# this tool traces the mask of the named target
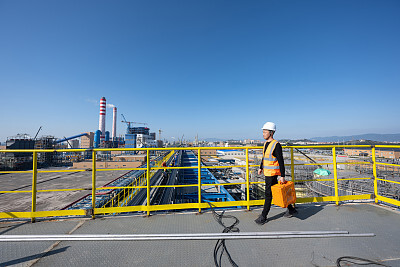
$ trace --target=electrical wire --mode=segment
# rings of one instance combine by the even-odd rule
[[[235,226],[238,225],[240,221],[234,216],[230,215],[224,215],[225,211],[219,214],[214,210],[212,205],[209,201],[208,203],[212,211],[214,219],[223,227],[224,227],[223,233],[238,232],[240,232],[239,228]],[[215,266],[220,267],[221,267],[222,255],[223,257],[224,251],[225,252],[231,265],[235,267],[239,267],[236,263],[232,258],[227,248],[226,247],[225,239],[219,239],[216,244],[214,248],[214,260]],[[233,219],[234,221],[231,225],[227,226],[226,226],[223,221],[224,217],[226,219]]]
[[[343,265],[339,264],[342,262],[346,262],[351,264],[362,265],[369,265],[374,264],[376,265],[390,267],[387,265],[383,264],[379,262],[374,261],[357,257],[349,256],[345,256],[338,258],[336,262],[337,266],[337,267],[341,267]],[[357,262],[351,261],[351,260],[355,260],[359,262]]]
[[[230,215],[225,215],[223,210],[220,214],[215,211],[212,204],[208,202],[209,205],[213,214],[214,219],[224,228],[223,233],[240,232],[239,228],[235,227],[241,222],[234,216]],[[219,239],[216,244],[214,248],[214,262],[216,267],[221,267],[222,257],[225,252],[231,265],[235,267],[239,267],[236,263],[232,258],[226,246],[225,239]],[[337,259],[336,263],[338,267],[342,267],[341,262],[353,264],[358,265],[370,265],[374,264],[376,265],[390,267],[386,265],[379,262],[374,261],[357,257],[349,256],[344,256]],[[232,219],[235,221],[231,225],[227,226],[224,224],[223,219]],[[312,263],[314,256],[312,253]]]

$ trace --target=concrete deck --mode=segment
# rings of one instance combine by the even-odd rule
[[[361,204],[326,205],[310,204],[298,205],[299,214],[291,219],[282,217],[284,209],[272,207],[268,223],[262,226],[253,223],[260,212],[259,208],[249,212],[244,210],[226,211],[227,214],[236,216],[240,221],[238,226],[241,232],[292,231],[329,231],[346,230],[353,234],[360,233],[375,233],[376,237],[349,237],[290,239],[258,239],[226,240],[227,247],[234,261],[240,266],[336,266],[336,259],[342,256],[354,256],[379,261],[390,266],[400,266],[400,212],[391,209],[365,203]],[[0,242],[0,266],[157,266],[214,266],[213,253],[216,240],[187,241],[180,240],[178,241],[68,241],[56,242],[52,241],[32,242]],[[148,217],[129,215],[97,218],[93,220],[84,218],[40,221],[34,224],[18,221],[0,221],[0,235],[56,234],[129,234],[174,233],[221,233],[223,229],[214,219],[211,212],[207,211],[199,216],[193,213],[159,214]],[[231,266],[224,255],[223,266]]]
[[[52,173],[38,173],[37,182],[37,190],[41,190],[81,188],[91,188],[92,184],[91,170],[84,172],[74,172],[64,173],[60,172]],[[50,192],[37,192],[37,211],[46,210],[58,210],[86,195],[91,193],[91,190],[86,190],[82,191]],[[5,194],[0,194],[0,212],[25,212],[31,210],[31,204],[32,200],[31,193],[9,193]],[[32,178],[32,173],[10,173],[0,175],[0,190],[5,191],[27,191],[31,190]],[[100,187],[109,182],[128,172],[129,171],[100,171],[96,173],[96,186]],[[64,170],[65,168],[55,168],[41,169],[39,171],[58,170]]]

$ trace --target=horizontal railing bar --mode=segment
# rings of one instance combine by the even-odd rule
[[[50,235],[4,235],[4,239],[12,239],[17,237],[21,239],[38,238],[44,237],[61,238],[69,237],[72,238],[108,238],[139,237],[187,237],[191,236],[195,237],[220,236],[250,236],[248,235],[257,236],[280,235],[310,235],[333,234],[349,234],[349,231],[283,231],[281,232],[251,232],[217,233],[188,233],[166,234],[83,234],[67,235],[63,234],[57,235],[58,234]]]
[[[316,179],[302,180],[297,180],[296,178],[295,182],[297,183],[298,182],[303,182],[318,181],[334,181],[334,178],[330,178],[332,179]]]
[[[36,172],[41,173],[50,173],[65,172],[83,172],[88,170],[76,169],[77,170],[73,169],[75,170],[53,170],[39,171],[39,170]]]
[[[91,167],[87,169],[61,170],[56,170],[36,171],[39,173],[47,173],[70,172],[80,172],[91,171]],[[133,170],[147,170],[147,168],[113,168],[115,169],[107,168],[100,168],[95,171],[121,171],[128,170],[126,171]],[[201,169],[224,168],[230,168],[239,167],[243,168],[247,165],[231,165],[227,166],[200,166]],[[151,170],[170,169],[197,169],[197,166],[192,166],[188,167],[150,167]],[[321,162],[316,164],[315,163],[293,164],[295,166],[304,166],[325,165],[331,165],[334,163],[325,162]],[[0,171],[0,173],[32,173],[32,171]],[[340,164],[372,164],[367,162],[347,163],[337,163]],[[383,163],[377,163],[378,164],[385,165],[396,166],[400,167],[400,165]],[[249,165],[249,167],[259,167],[259,165]],[[290,162],[289,164],[285,164],[285,166],[291,166]]]
[[[392,204],[392,205],[399,206],[400,206],[400,201],[398,200],[393,199],[385,197],[378,195],[376,197],[377,200]]]
[[[392,183],[400,184],[400,182],[389,180],[378,178],[377,179],[377,180],[384,181]]]
[[[250,184],[265,184],[265,181],[261,181],[263,182],[250,182]]]
[[[189,166],[185,167],[150,167],[150,168],[155,170],[164,169],[196,169],[199,167],[195,166]]]
[[[115,187],[109,186],[111,187],[106,187],[96,188],[96,191],[101,190],[116,189],[132,189],[147,188],[147,186],[127,186]]]
[[[335,163],[329,162],[320,162],[318,163],[303,163],[305,164],[297,163],[293,164],[295,166],[304,166],[323,165],[332,165]],[[367,165],[370,164],[372,165],[372,163],[368,162],[337,162],[337,165],[352,165],[363,164]],[[291,164],[285,164],[285,166],[290,166]],[[400,166],[399,164],[398,166]]]
[[[77,209],[75,210],[63,210],[45,211],[25,212],[0,212],[0,218],[23,218],[42,217],[47,217],[68,216],[84,216],[88,214],[88,210]]]
[[[356,148],[358,147],[363,148],[370,148],[373,146],[369,145],[314,145],[316,146],[310,145],[304,145],[296,146],[298,145],[294,145],[290,146],[281,146],[284,148],[331,148],[335,147],[336,148],[345,147],[349,147]]]
[[[172,210],[200,208],[209,208],[208,203],[183,203],[181,204],[169,204],[145,206],[142,205],[138,206],[114,207],[102,208],[95,208],[95,214],[116,213],[142,211]],[[21,212],[0,212],[0,218],[23,218],[40,217],[63,216],[87,215],[88,210],[56,210],[54,211]],[[259,200],[241,201],[215,202],[211,203],[217,207],[224,207],[243,206],[250,205],[252,206],[264,204],[264,198]],[[297,198],[296,203],[323,202],[331,202],[336,201],[336,197],[332,196],[326,197],[313,197]],[[351,200],[366,200],[371,199],[370,193],[365,195],[338,196],[340,201]],[[391,203],[400,203],[399,201],[391,200]]]
[[[378,162],[375,163],[378,165],[385,165],[389,166],[400,167],[400,165],[398,164],[393,164]]]
[[[305,164],[297,163],[293,164],[295,166],[308,166],[323,165],[333,165],[333,163],[331,162],[321,162],[319,163],[303,163]],[[290,166],[291,164],[285,164],[285,166]]]
[[[41,190],[37,190],[37,192],[56,192],[71,191],[78,191],[91,190],[91,188],[79,188],[75,189],[51,189]]]
[[[340,178],[337,180],[364,180],[375,179],[372,177],[361,177],[357,178]]]
[[[372,166],[372,163],[370,162],[337,162],[338,165],[351,165],[355,164],[353,165],[362,164],[367,164],[365,165],[371,164]]]
[[[375,147],[380,148],[378,147],[385,148],[400,148],[400,145],[375,145]]]
[[[55,189],[37,190],[37,192],[53,192],[74,191],[78,191],[93,190],[90,188],[74,188],[72,189]],[[143,189],[148,187],[146,186],[126,186],[124,187],[106,187],[96,188],[96,191],[100,190],[115,189]],[[150,186],[150,188],[165,188],[170,187],[168,188],[181,187],[191,187],[198,186],[198,184],[188,184],[186,185],[166,185]],[[246,182],[242,182],[238,183],[217,183],[205,184],[201,184],[201,186],[216,186],[235,185],[239,185],[246,184]],[[321,181],[332,181],[335,179],[313,179],[311,180],[295,180],[295,182],[300,182]],[[33,191],[0,191],[0,193],[30,193]],[[353,180],[370,179],[374,179],[372,178],[345,178],[343,179],[337,179],[340,180]],[[263,184],[266,182],[250,182],[250,184]],[[377,179],[379,180],[391,182],[398,183],[398,182],[381,179]]]
[[[344,237],[374,237],[375,233],[361,233],[357,234],[341,233],[331,233],[315,234],[311,232],[310,234],[289,234],[285,233],[281,234],[277,232],[274,234],[264,234],[260,233],[256,234],[248,234],[244,233],[240,235],[229,233],[221,233],[205,235],[186,234],[170,235],[109,235],[111,236],[103,235],[48,235],[38,236],[8,235],[4,235],[0,236],[0,242],[17,242],[40,241],[140,241],[163,240],[206,240],[229,239],[280,239],[303,238],[321,238]]]
[[[201,186],[218,186],[233,185],[242,185],[247,183],[245,182],[240,182],[236,183],[217,183],[205,184],[201,184]]]
[[[188,184],[186,185],[164,185],[150,186],[150,188],[165,188],[170,187],[168,188],[179,187],[195,187],[199,185],[197,184]]]
[[[332,178],[330,179],[318,179],[302,180],[297,180],[296,178],[295,182],[302,182],[319,181],[334,181],[334,179]],[[340,178],[337,180],[357,180],[370,179],[374,179],[371,177],[362,177],[360,178]]]
[[[96,172],[99,171],[121,171],[119,170],[123,171],[138,170],[147,170],[147,168],[113,168],[115,169],[107,168],[96,168]]]
[[[29,171],[0,171],[0,173],[6,173],[4,174],[11,173],[30,173],[34,172],[31,170]]]
[[[0,191],[0,194],[11,193],[32,193],[31,189],[30,191]]]
[[[228,168],[226,167],[231,168],[229,167],[236,168],[234,167],[239,168],[244,168],[247,166],[245,165],[230,165],[228,166],[201,166],[201,169],[207,169],[211,168],[209,169],[224,168]]]

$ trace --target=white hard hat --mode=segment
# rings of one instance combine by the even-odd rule
[[[267,122],[263,125],[262,129],[265,130],[263,129],[267,130],[276,131],[276,127],[275,123],[271,122]]]

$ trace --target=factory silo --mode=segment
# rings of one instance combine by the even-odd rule
[[[99,148],[100,142],[101,131],[99,130],[98,129],[95,133],[94,138],[94,148]]]

